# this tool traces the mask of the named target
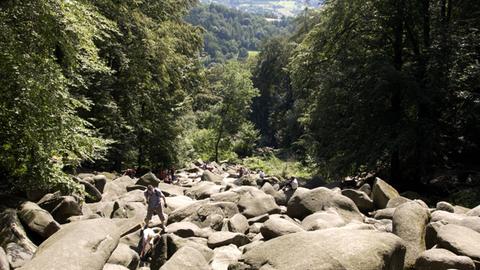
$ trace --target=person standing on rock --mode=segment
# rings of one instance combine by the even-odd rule
[[[149,222],[151,219],[153,215],[158,215],[162,223],[162,229],[165,230],[165,218],[163,212],[163,207],[161,201],[162,199],[164,202],[164,206],[167,207],[166,199],[164,195],[159,188],[155,188],[151,185],[148,185],[147,189],[144,193],[146,200],[148,208],[147,209],[147,214],[145,220],[145,227],[148,227]]]
[[[294,177],[292,176],[283,189],[285,191],[291,190],[295,191],[298,187],[298,180]]]

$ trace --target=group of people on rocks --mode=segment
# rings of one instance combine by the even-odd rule
[[[167,183],[171,184],[176,182],[175,169],[176,168],[172,167],[169,169],[161,170],[157,175],[158,178],[166,183]]]
[[[157,238],[159,238],[162,231],[166,232],[165,221],[165,217],[163,207],[167,207],[166,197],[159,188],[156,188],[151,185],[148,185],[144,193],[145,198],[147,203],[147,214],[145,218],[142,232],[142,237],[140,245],[140,259],[145,260],[149,252],[152,249]],[[151,219],[154,215],[158,215],[161,222],[161,231],[155,233],[154,229],[153,229],[148,226]]]
[[[167,207],[166,197],[159,188],[149,184],[144,192],[145,199],[147,204],[147,212],[141,232],[141,240],[139,244],[140,256],[143,261],[147,260],[149,254],[154,246],[156,241],[162,232],[166,232],[165,222],[164,207]],[[166,183],[174,183],[176,179],[174,167],[169,169],[160,171],[159,178],[161,179]],[[293,176],[283,185],[282,190],[286,191],[291,190],[296,190],[298,187],[298,180]],[[149,223],[154,215],[158,215],[161,222],[161,228],[159,231],[149,227]],[[238,170],[239,178],[249,173],[247,169],[241,166]],[[135,178],[135,169],[127,169],[124,174]],[[258,174],[261,179],[265,179],[265,174],[261,169]]]

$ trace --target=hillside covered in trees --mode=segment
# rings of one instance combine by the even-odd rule
[[[372,172],[390,179],[399,188],[430,193],[441,191],[444,195],[457,192],[460,185],[470,190],[460,195],[478,202],[479,163],[476,157],[480,151],[480,90],[478,86],[480,77],[478,16],[479,4],[474,1],[455,2],[451,1],[348,1],[338,0],[328,2],[320,11],[314,12],[300,20],[299,31],[289,38],[273,38],[264,44],[253,72],[254,85],[260,90],[260,96],[254,100],[252,119],[261,132],[263,144],[290,148],[308,161],[312,160],[325,177],[335,178],[346,175]]]
[[[270,21],[264,16],[247,13],[221,5],[215,4],[204,4],[192,9],[185,20],[193,25],[201,26],[204,30],[204,50],[206,54],[204,60],[206,63],[217,62],[222,62],[229,59],[247,59],[249,51],[255,51],[259,50],[261,43],[266,39],[273,36],[287,34],[290,19],[284,18],[280,20]]]
[[[0,9],[0,270],[306,270],[480,270],[480,8],[479,0],[405,0],[247,1],[255,4],[324,3],[318,9],[305,9],[297,17],[277,22],[217,5],[202,5],[196,0],[1,0]],[[241,0],[227,0],[234,5],[241,5]]]
[[[193,1],[67,1],[50,0],[25,2],[3,1],[0,5],[0,125],[0,176],[6,190],[19,191],[58,188],[69,191],[79,188],[67,175],[76,168],[120,171],[133,167],[156,169],[185,164],[198,158],[206,160],[233,160],[254,154],[257,147],[274,147],[298,159],[328,180],[337,180],[349,175],[372,173],[386,178],[402,189],[424,191],[434,183],[444,193],[457,192],[449,185],[466,187],[471,192],[463,195],[470,199],[475,198],[479,180],[479,71],[479,4],[475,1],[345,1],[341,0],[329,1],[320,9],[306,11],[290,22],[268,23],[264,18],[213,5],[199,5]],[[247,50],[260,50],[258,57],[243,61]],[[203,51],[207,52],[210,66],[206,67]]]

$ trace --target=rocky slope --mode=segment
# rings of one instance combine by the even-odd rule
[[[435,208],[429,208],[423,201],[404,198],[392,187],[378,177],[371,185],[357,182],[349,189],[319,187],[312,189],[300,187],[295,191],[280,191],[278,180],[269,177],[264,181],[254,174],[238,178],[234,166],[214,164],[213,172],[201,170],[201,163],[176,172],[180,182],[176,185],[161,183],[150,173],[136,180],[126,176],[82,174],[77,176],[90,195],[84,203],[81,197],[63,196],[59,193],[47,194],[38,200],[28,201],[16,198],[2,199],[0,211],[0,270],[17,269],[25,270],[86,269],[98,270],[153,269],[274,270],[292,269],[331,270],[343,269],[348,270],[452,269],[469,270],[480,269],[480,207],[469,209],[440,201]],[[148,184],[158,185],[167,196],[167,230],[156,243],[149,262],[141,262],[139,257],[140,225],[147,212],[142,192]],[[149,225],[155,228],[161,224],[156,216]]]

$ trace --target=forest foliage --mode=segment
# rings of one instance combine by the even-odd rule
[[[275,25],[262,18],[215,5],[196,6],[195,0],[126,0],[19,1],[0,1],[0,182],[7,190],[56,189],[71,191],[79,188],[68,174],[78,167],[119,172],[130,167],[162,168],[184,164],[194,159],[229,160],[252,155],[258,145],[278,148],[304,163],[291,162],[294,171],[302,171],[300,165],[312,166],[325,177],[331,179],[364,172],[373,172],[392,180],[398,186],[416,189],[440,171],[455,170],[465,172],[464,181],[480,167],[477,157],[480,149],[480,5],[479,1],[423,0],[329,0],[319,10],[307,10],[293,20]],[[246,159],[246,164],[273,171],[285,165],[274,157]],[[259,50],[254,58],[245,59],[247,50]],[[308,168],[302,175],[312,175]]]
[[[286,18],[276,21],[268,21],[264,16],[252,14],[226,7],[222,5],[212,3],[200,5],[192,9],[185,20],[193,25],[201,26],[204,30],[204,49],[205,55],[202,60],[207,64],[214,62],[222,62],[233,59],[246,59],[248,56],[248,51],[257,51],[263,41],[273,36],[287,34],[291,26],[290,19]]]
[[[201,30],[184,22],[183,17],[194,2],[170,0],[154,1],[62,1],[58,0],[36,1],[7,1],[0,2],[0,119],[1,123],[0,167],[1,181],[10,188],[21,190],[54,188],[72,191],[76,186],[65,172],[68,167],[73,168],[86,160],[98,168],[118,171],[132,165],[145,166],[174,163],[177,157],[176,148],[181,130],[177,120],[187,107],[183,105],[190,90],[202,81],[197,70],[201,67],[197,57],[202,45]]]
[[[477,158],[480,148],[480,94],[479,1],[426,0],[422,1],[397,0],[383,1],[332,0],[327,2],[321,10],[297,18],[298,33],[287,39],[273,39],[265,43],[253,75],[254,85],[260,89],[260,97],[254,101],[254,113],[251,117],[262,132],[264,143],[293,148],[306,159],[313,159],[324,176],[333,178],[362,172],[375,172],[406,188],[417,189],[438,171],[453,170],[467,172],[463,180],[480,166]]]
[[[214,159],[235,157],[237,151],[240,155],[253,151],[258,134],[247,118],[251,102],[257,91],[252,84],[247,66],[236,62],[227,62],[206,69],[201,60],[204,29],[185,22],[184,18],[196,2],[188,0],[128,1],[64,1],[56,0],[17,2],[9,0],[0,2],[0,125],[0,175],[3,186],[10,190],[60,189],[66,191],[78,190],[79,186],[68,175],[78,167],[119,172],[127,168],[138,167],[154,169],[166,168],[196,158]],[[255,41],[249,39],[247,46],[254,46]],[[245,20],[259,20],[245,16]]]

